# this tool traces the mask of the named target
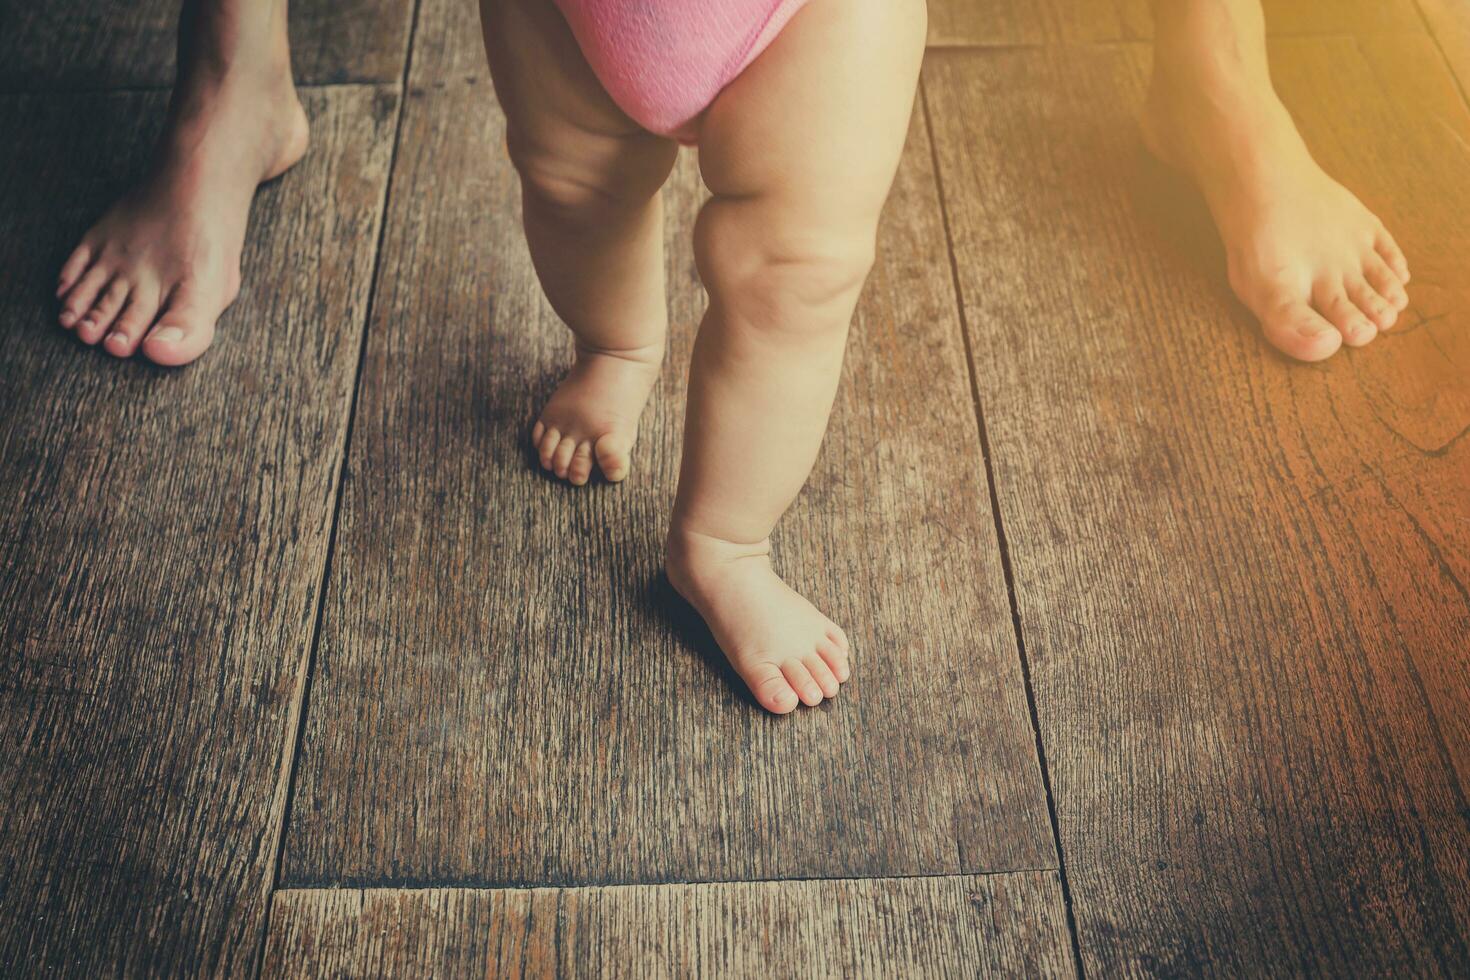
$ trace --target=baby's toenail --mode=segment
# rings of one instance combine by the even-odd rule
[[[126,337],[124,333],[113,331],[108,338],[109,341],[126,342]]]
[[[154,334],[155,339],[161,342],[169,343],[177,341],[183,337],[183,331],[175,326],[161,329]]]

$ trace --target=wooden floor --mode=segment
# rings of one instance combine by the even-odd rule
[[[653,398],[629,483],[570,492],[529,467],[521,438],[569,354],[567,337],[539,293],[518,228],[518,192],[467,0],[300,0],[292,37],[315,142],[304,164],[260,192],[245,258],[245,289],[208,357],[183,371],[112,361],[56,328],[48,287],[76,236],[143,167],[171,75],[172,0],[102,6],[69,0],[11,10],[0,44],[0,564],[0,974],[629,974],[1363,974],[1466,975],[1470,960],[1470,117],[1470,10],[1459,0],[1268,1],[1276,80],[1317,155],[1393,227],[1415,268],[1405,324],[1369,347],[1303,367],[1270,353],[1223,281],[1221,249],[1195,196],[1142,152],[1133,123],[1148,69],[1147,0],[935,0],[919,105],[856,326],[831,430],[811,482],[777,533],[780,567],[852,634],[858,671],[835,704],[773,720],[738,691],[705,629],[660,578],[660,539],[675,483],[687,358],[703,300],[687,245],[702,190],[688,154],[668,189],[673,362]]]

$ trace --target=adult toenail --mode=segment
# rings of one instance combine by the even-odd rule
[[[182,329],[175,327],[168,327],[161,329],[154,334],[155,339],[161,342],[170,343],[180,340],[184,335]]]

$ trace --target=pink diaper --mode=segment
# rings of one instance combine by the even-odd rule
[[[649,131],[688,143],[696,142],[696,119],[713,101],[766,47],[807,0],[556,0],[590,66],[613,99],[631,118]]]

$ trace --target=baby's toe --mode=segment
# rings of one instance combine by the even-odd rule
[[[570,437],[564,437],[555,450],[552,457],[552,470],[558,478],[567,478],[571,461],[577,446],[576,440]]]
[[[609,482],[619,482],[628,475],[631,444],[626,438],[616,433],[608,433],[599,438],[595,443],[594,452],[598,467]]]
[[[560,430],[553,426],[546,426],[538,442],[538,453],[542,469],[551,469],[553,455],[561,440]]]
[[[575,486],[583,486],[589,481],[593,464],[592,443],[584,441],[578,444],[568,467],[567,479]]]
[[[813,706],[821,702],[822,698],[822,692],[805,665],[799,661],[791,661],[783,665],[782,672],[792,688],[806,705]]]
[[[839,688],[839,683],[833,672],[820,655],[814,653],[804,658],[803,663],[821,691],[824,698],[832,698],[837,695]]]
[[[778,667],[768,662],[761,662],[741,671],[742,677],[757,700],[763,707],[775,714],[785,714],[794,710],[799,702],[798,696]]]
[[[827,640],[817,645],[817,651],[829,668],[839,683],[844,683],[850,678],[850,668],[848,654],[831,640]]]

